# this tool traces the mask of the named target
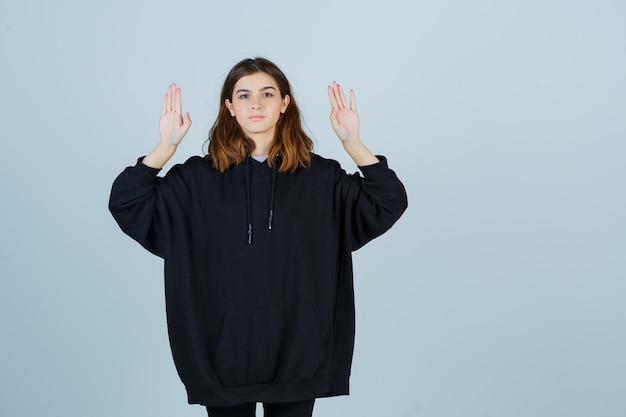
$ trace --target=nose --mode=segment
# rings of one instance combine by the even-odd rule
[[[252,108],[255,109],[260,109],[260,103],[257,96],[253,96],[252,104]]]

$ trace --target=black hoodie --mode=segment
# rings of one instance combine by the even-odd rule
[[[206,158],[192,157],[183,164],[174,166],[163,178],[156,176],[159,171],[140,163],[125,169],[114,182],[108,207],[122,230],[151,252],[165,259],[165,286],[168,329],[172,353],[178,373],[187,390],[189,402],[212,406],[228,406],[252,401],[285,402],[347,394],[354,342],[354,297],[351,253],[390,228],[408,206],[404,187],[382,157],[380,163],[360,168],[364,176],[346,174],[337,162],[313,155],[310,167],[291,173],[281,173],[251,158],[220,173]]]

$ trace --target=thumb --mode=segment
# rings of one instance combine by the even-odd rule
[[[331,113],[329,117],[332,122],[335,123],[337,120],[338,122],[338,111],[336,107],[333,107],[331,111]]]

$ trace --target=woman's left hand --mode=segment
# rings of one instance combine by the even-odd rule
[[[332,85],[328,87],[328,91],[330,102],[332,109],[330,116],[331,126],[341,141],[345,143],[354,140],[359,141],[359,119],[357,111],[354,92],[350,89],[350,101],[348,105],[341,86],[334,81]]]

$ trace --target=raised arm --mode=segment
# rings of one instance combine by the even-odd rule
[[[143,160],[143,164],[153,168],[161,169],[174,154],[179,144],[188,131],[192,123],[188,112],[183,118],[181,95],[181,89],[174,83],[169,86],[168,91],[163,100],[162,109],[159,124],[160,141],[156,148],[151,151]]]
[[[350,103],[347,102],[341,86],[334,81],[328,88],[328,93],[332,110],[330,116],[331,126],[341,141],[346,151],[358,166],[366,166],[375,164],[380,162],[376,156],[361,142],[359,130],[359,118],[357,113],[355,96],[354,92],[350,89]]]

